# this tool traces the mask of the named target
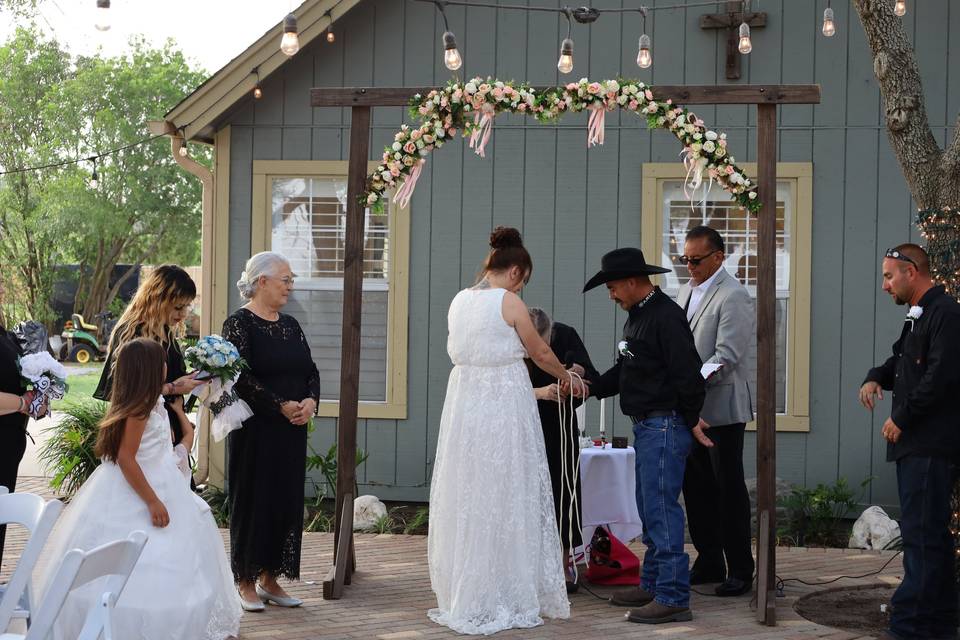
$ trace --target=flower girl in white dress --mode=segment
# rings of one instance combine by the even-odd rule
[[[171,445],[169,419],[160,393],[165,377],[165,352],[158,342],[141,337],[124,344],[117,353],[111,406],[99,429],[95,452],[103,461],[72,500],[56,528],[48,547],[41,590],[53,575],[67,550],[77,548],[87,550],[107,542],[126,538],[134,529],[147,532],[149,538],[117,604],[113,620],[114,638],[150,640],[220,640],[237,634],[242,611],[219,532],[207,505],[191,491],[178,467]],[[75,639],[91,604],[99,601],[103,578],[71,594],[55,624],[57,639]],[[180,404],[178,414],[186,432],[193,433]]]

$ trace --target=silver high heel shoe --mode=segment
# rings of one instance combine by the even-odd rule
[[[243,610],[247,612],[263,612],[265,609],[265,605],[261,600],[251,601],[246,600],[243,595],[238,593],[240,595],[241,605]],[[259,595],[259,589],[258,591],[258,597]]]
[[[297,607],[303,604],[302,600],[290,596],[284,597],[273,594],[267,591],[257,584],[256,589],[257,594],[263,602],[268,602],[281,607]]]

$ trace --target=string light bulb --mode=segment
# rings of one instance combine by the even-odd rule
[[[110,0],[96,0],[96,14],[94,26],[99,31],[107,31],[111,28],[110,19]]]
[[[646,31],[646,17],[647,11],[646,7],[641,7],[640,11],[643,17],[642,33],[639,39],[639,48],[636,62],[639,67],[644,69],[649,68],[652,64],[651,40]]]
[[[188,149],[185,141],[184,141],[179,150],[179,155],[182,157],[187,157],[188,155]]]
[[[293,13],[289,13],[284,19],[283,28],[283,35],[281,40],[280,49],[286,56],[293,56],[299,51],[300,47],[298,32],[297,18]]]
[[[327,33],[326,34],[326,39],[328,43],[334,43],[336,38],[335,39],[335,35],[333,31],[328,29]]]
[[[573,40],[570,38],[565,38],[561,44],[560,55],[557,66],[558,70],[562,73],[567,74],[573,70]]]
[[[894,8],[894,14],[901,17],[905,15],[907,10],[906,4],[906,0],[896,0]]]
[[[752,50],[752,44],[749,25],[744,21],[739,28],[739,38],[738,49],[740,53],[745,55],[750,53]]]
[[[444,55],[444,63],[447,68],[452,71],[458,70],[462,65],[462,58],[457,48],[455,36],[452,31],[445,31],[443,35]]]
[[[645,33],[641,35],[639,42],[639,50],[636,62],[639,67],[644,69],[649,68],[652,64],[651,41],[649,36]]]
[[[834,10],[828,5],[824,10],[822,30],[823,35],[827,37],[831,37],[835,35],[836,29],[834,18]]]
[[[99,184],[99,179],[96,166],[96,159],[92,160],[93,168],[89,184],[92,189],[97,189]]]
[[[253,91],[253,95],[254,99],[258,100],[262,98],[263,94],[262,87],[258,84],[254,87]]]

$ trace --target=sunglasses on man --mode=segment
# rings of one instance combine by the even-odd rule
[[[713,250],[703,256],[699,257],[689,257],[685,255],[680,256],[678,259],[681,264],[686,265],[698,266],[702,261],[714,254],[720,250]]]
[[[915,261],[911,258],[898,250],[894,249],[887,249],[885,253],[885,257],[903,261],[911,264],[919,270],[919,267]]]

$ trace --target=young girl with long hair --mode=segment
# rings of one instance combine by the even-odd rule
[[[113,623],[115,637],[151,640],[194,639],[221,640],[237,633],[241,611],[224,547],[208,506],[190,490],[178,469],[170,443],[170,425],[161,394],[166,374],[166,351],[156,340],[136,337],[116,349],[111,406],[100,425],[95,449],[102,462],[71,502],[51,539],[43,583],[51,578],[66,551],[75,548],[87,550],[110,541],[126,538],[133,530],[144,530],[149,538],[117,605]],[[98,581],[71,594],[56,624],[58,638],[76,638],[89,607],[99,600],[102,584]],[[189,424],[180,404],[173,408],[181,425]]]

